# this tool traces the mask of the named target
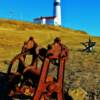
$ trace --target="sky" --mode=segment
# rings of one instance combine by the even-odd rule
[[[100,36],[100,0],[61,0],[61,4],[62,18],[62,26],[73,29],[77,30],[81,30],[87,32],[92,35],[95,36]],[[0,0],[0,18],[5,18],[19,20],[30,21],[32,22],[34,18],[36,18],[42,16],[53,16],[53,4],[54,0]]]

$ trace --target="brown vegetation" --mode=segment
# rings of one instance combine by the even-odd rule
[[[80,89],[75,91],[81,91],[80,87],[81,88],[85,91],[87,92],[90,91],[97,92],[95,91],[100,90],[100,37],[95,37],[91,36],[91,39],[96,42],[96,47],[95,47],[93,52],[91,53],[82,52],[81,50],[84,48],[81,44],[80,46],[80,42],[84,42],[88,40],[89,36],[86,32],[81,31],[77,31],[61,27],[52,26],[48,25],[41,25],[35,24],[28,22],[23,22],[19,21],[9,20],[2,19],[1,21],[0,19],[0,71],[2,71],[6,72],[8,67],[9,62],[15,55],[19,53],[24,41],[28,39],[30,36],[34,36],[35,39],[38,44],[45,47],[50,43],[54,41],[52,40],[56,37],[60,37],[63,43],[68,47],[70,51],[69,55],[69,59],[67,63],[66,62],[65,75],[65,91],[69,86],[70,88],[70,95],[77,95],[73,92],[74,90],[72,89],[76,89],[78,88]],[[99,100],[100,100],[100,98],[98,99]],[[80,98],[79,100],[81,100]]]

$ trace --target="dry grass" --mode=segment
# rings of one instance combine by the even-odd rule
[[[8,67],[8,63],[16,54],[20,52],[21,46],[22,46],[24,41],[28,39],[30,36],[34,36],[36,42],[40,45],[45,47],[50,43],[54,41],[52,40],[56,37],[60,37],[63,43],[70,49],[69,60],[66,64],[65,73],[65,79],[66,87],[70,85],[71,88],[80,87],[81,87],[88,91],[89,90],[99,88],[100,90],[100,84],[99,86],[100,80],[100,41],[100,37],[95,37],[91,36],[92,40],[96,42],[97,42],[94,52],[90,53],[90,54],[83,52],[79,51],[84,48],[80,44],[80,42],[87,41],[87,40],[89,37],[90,36],[83,31],[77,31],[61,27],[58,27],[46,25],[40,25],[29,23],[29,22],[11,21],[3,19],[1,20],[0,21],[0,71],[6,71]]]

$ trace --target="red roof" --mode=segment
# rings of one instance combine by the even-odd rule
[[[46,19],[53,19],[57,17],[55,16],[47,16],[49,17],[44,17],[36,18],[33,20],[37,20]]]

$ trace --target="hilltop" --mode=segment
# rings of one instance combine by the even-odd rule
[[[0,19],[0,71],[6,71],[8,67],[8,64],[14,56],[20,52],[22,46],[24,41],[26,40],[31,36],[33,36],[36,42],[40,45],[44,47],[53,42],[53,39],[56,37],[60,37],[62,41],[69,49],[70,50],[69,55],[69,59],[66,64],[65,73],[65,90],[69,86],[71,89],[80,87],[84,89],[86,91],[96,91],[98,88],[100,91],[100,83],[99,85],[100,79],[100,41],[100,37],[97,37],[91,36],[87,33],[83,31],[75,30],[67,28],[54,26],[46,25],[35,24],[28,22],[19,21],[3,19]],[[93,52],[88,54],[89,53],[82,52],[80,51],[84,48],[81,44],[80,46],[80,42],[84,42],[88,41],[89,36],[90,36],[92,40],[96,42],[96,46]],[[72,93],[71,95],[73,95]]]

